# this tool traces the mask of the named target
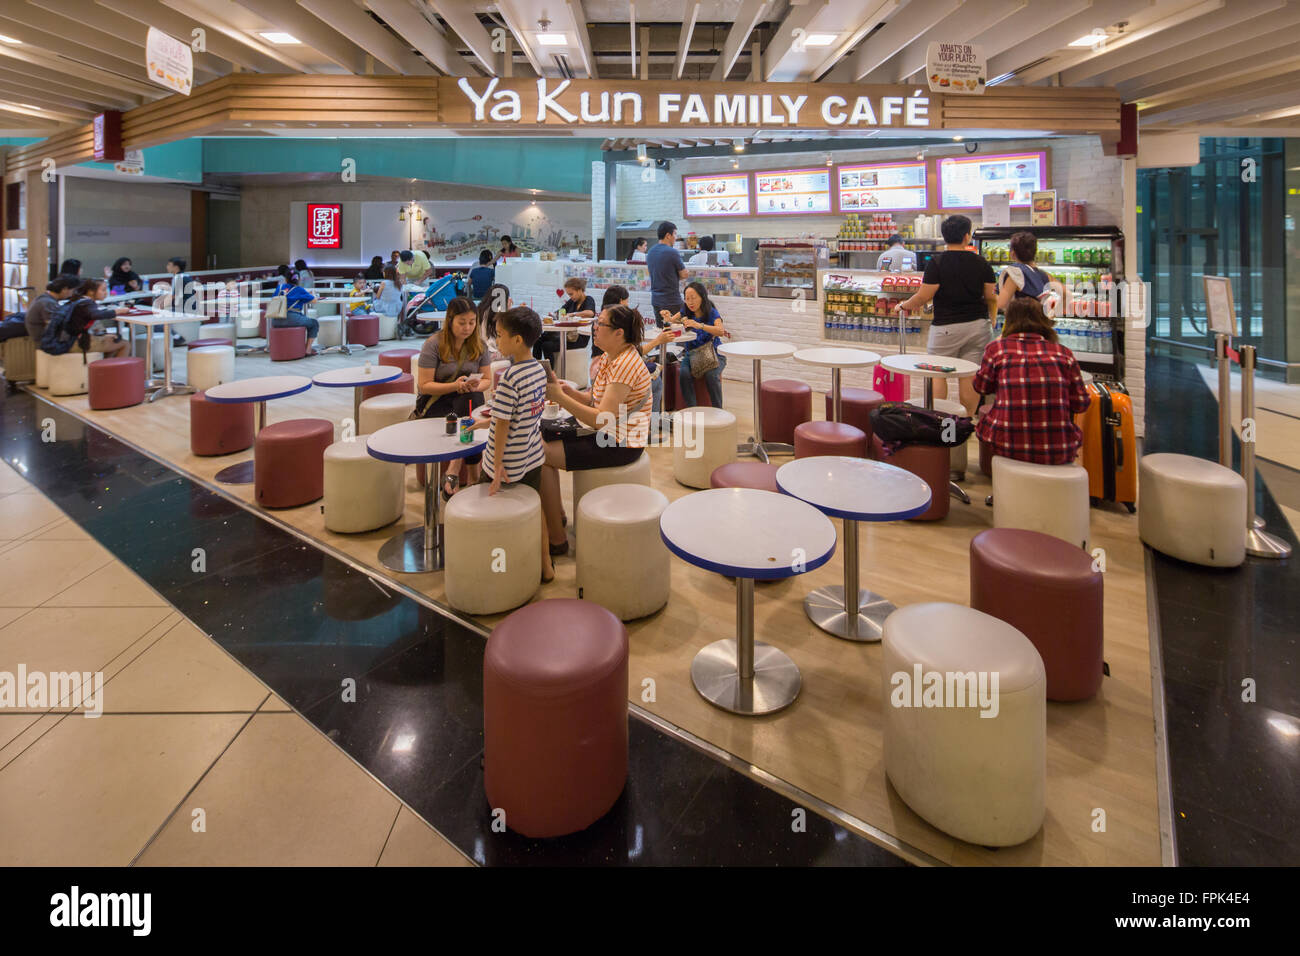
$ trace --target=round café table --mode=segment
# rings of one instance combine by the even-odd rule
[[[845,368],[868,368],[880,363],[882,359],[880,354],[868,350],[839,347],[819,347],[807,349],[802,349],[794,353],[794,359],[799,363],[832,368],[832,421],[842,423],[841,371]]]
[[[354,388],[354,427],[359,429],[359,413],[363,390],[366,386],[385,383],[397,379],[403,372],[399,367],[385,365],[375,366],[368,363],[363,366],[355,366],[332,370],[316,374],[312,379],[313,384],[324,387],[340,388],[349,387]]]
[[[927,482],[906,470],[880,462],[851,457],[821,456],[798,459],[780,467],[775,477],[781,492],[809,503],[827,516],[843,518],[843,584],[816,589],[804,599],[806,615],[820,628],[836,636],[856,642],[873,642],[881,640],[884,621],[896,606],[869,590],[859,590],[858,521],[882,522],[906,519],[924,513],[930,505],[931,493]],[[846,600],[846,595],[856,595],[856,600]]]
[[[979,364],[963,359],[924,354],[906,354],[885,356],[880,363],[891,370],[910,376],[920,376],[923,380],[924,408],[935,410],[934,385],[935,379],[962,378],[974,376],[979,369]],[[967,504],[971,502],[966,492],[955,482],[949,481],[950,494]],[[952,368],[953,372],[916,368],[921,364]]]
[[[423,470],[425,482],[424,522],[422,526],[398,533],[380,547],[379,561],[390,570],[411,573],[437,571],[443,568],[444,554],[443,529],[440,517],[436,476],[430,470],[430,464],[458,459],[479,453],[486,447],[486,439],[475,437],[472,442],[462,443],[458,434],[446,435],[444,419],[439,418],[405,421],[379,429],[367,438],[367,451],[372,457],[385,461],[419,464]]]
[[[218,403],[257,403],[257,415],[256,430],[260,431],[266,424],[266,402],[304,392],[312,387],[312,381],[306,377],[293,375],[278,375],[239,380],[215,386],[205,391],[205,397],[210,401]],[[253,482],[255,475],[255,461],[246,461],[228,467],[217,473],[216,480],[228,484],[248,484]]]
[[[793,660],[776,647],[754,640],[754,580],[777,580],[814,570],[828,562],[835,549],[835,532],[832,523],[813,506],[789,496],[754,489],[730,488],[699,491],[680,498],[665,508],[660,520],[661,536],[670,551],[687,562],[712,572],[735,577],[736,597],[736,637],[716,641],[699,650],[691,666],[692,683],[705,699],[724,710],[743,715],[761,715],[780,710],[794,701],[801,687],[801,676]]]
[[[796,348],[792,344],[761,340],[726,342],[718,346],[717,350],[728,357],[747,358],[753,362],[753,418],[755,434],[751,436],[748,442],[739,444],[737,451],[739,455],[752,455],[764,463],[768,463],[768,453],[793,454],[793,446],[787,443],[764,442],[761,411],[761,364],[764,359],[779,359],[788,358],[796,354]]]

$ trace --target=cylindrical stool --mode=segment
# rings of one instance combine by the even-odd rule
[[[606,485],[627,483],[652,486],[652,470],[648,452],[644,452],[629,465],[575,471],[571,472],[572,478],[572,492],[571,499],[575,514],[575,534],[578,530],[577,515],[580,501],[584,494],[595,488]]]
[[[379,317],[366,315],[347,318],[347,337],[349,344],[360,345],[368,347],[377,345],[379,340]]]
[[[795,458],[828,456],[866,457],[868,444],[866,435],[862,430],[851,425],[829,421],[805,421],[794,429],[793,444]]]
[[[737,457],[738,429],[736,418],[730,411],[711,407],[690,407],[673,413],[673,467],[675,480],[688,487],[710,488],[710,477],[715,469],[735,461]]]
[[[269,356],[272,361],[280,361],[302,359],[306,354],[306,329],[302,327],[286,327],[282,328],[272,327],[269,331],[268,341],[269,345]]]
[[[220,403],[208,401],[202,391],[191,394],[189,403],[191,452],[196,456],[223,455],[245,450],[253,445],[255,436],[255,403]]]
[[[1094,570],[1091,555],[1056,537],[1028,530],[995,527],[977,534],[970,543],[970,607],[1003,620],[1023,633],[1035,646],[1043,660],[1046,674],[1046,695],[1048,700],[1071,701],[1092,698],[1100,688],[1103,674],[1103,574]]]
[[[503,489],[489,498],[489,484],[477,484],[463,489],[452,497],[444,511],[444,584],[447,601],[452,607],[470,614],[494,614],[510,610],[527,602],[539,589],[541,572],[541,499],[535,490],[522,484]]]
[[[1040,465],[997,456],[992,460],[994,512],[994,528],[1019,528],[1053,535],[1083,549],[1088,547],[1090,514],[1088,472],[1078,465]]]
[[[889,695],[884,707],[884,763],[888,779],[904,802],[929,823],[948,834],[980,846],[1011,846],[1032,838],[1041,828],[1045,813],[1046,679],[1042,660],[1031,642],[1012,626],[990,615],[955,604],[923,603],[898,608],[885,620],[882,644],[882,693]]]
[[[326,315],[317,317],[318,327],[318,333],[316,343],[319,347],[326,348],[336,347],[342,345],[342,317],[335,315]]]
[[[965,442],[950,446],[950,470],[952,480],[959,481],[965,480],[965,474],[968,467],[967,444]],[[949,415],[959,417],[968,417],[963,405],[959,402],[935,398],[933,402],[934,410]],[[908,399],[907,404],[917,407],[925,407],[925,403],[923,398]]]
[[[191,347],[186,354],[188,384],[201,391],[235,380],[235,349],[231,344],[197,348]]]
[[[490,808],[503,810],[507,827],[530,838],[556,837],[583,830],[601,818],[616,803],[626,782],[628,751],[628,638],[623,624],[608,610],[586,601],[561,599],[536,602],[515,612],[496,626],[489,638],[483,660],[484,752],[484,785]]]
[[[414,408],[414,396],[409,391],[404,393],[390,393],[364,399],[361,404],[357,429],[364,434],[372,434],[381,428],[407,420]]]
[[[1139,533],[1141,540],[1157,551],[1187,562],[1214,567],[1236,567],[1245,560],[1246,490],[1245,480],[1236,472],[1215,462],[1180,454],[1162,453],[1143,456],[1139,463]]]
[[[669,598],[671,559],[659,531],[659,520],[668,503],[666,496],[651,487],[633,484],[604,485],[585,494],[578,508],[582,523],[577,550],[577,582],[580,598],[601,605],[625,621],[649,615],[666,605]]]
[[[190,351],[201,348],[234,345],[234,340],[227,338],[206,337],[187,342],[187,347]]]
[[[738,461],[716,468],[710,477],[711,488],[747,488],[770,491],[774,493],[780,493],[776,480],[776,474],[779,469],[777,465],[755,461]]]
[[[219,322],[201,324],[195,333],[195,337],[198,341],[217,340],[216,342],[207,342],[207,344],[234,344],[236,337],[236,328],[233,322]],[[191,347],[195,347],[195,343],[191,341],[186,343]]]
[[[979,466],[982,473],[991,478],[992,476],[992,462],[994,457],[993,446],[989,443],[982,439],[979,439]]]
[[[38,347],[35,356],[35,383],[38,388],[48,388],[49,362],[53,356]]]
[[[851,425],[863,431],[869,443],[873,433],[870,414],[884,402],[884,395],[871,389],[842,386],[840,391],[841,395],[841,418],[843,423]],[[833,395],[829,392],[825,396],[825,420],[833,420]]]
[[[926,481],[931,490],[931,503],[926,512],[909,520],[926,521],[943,519],[948,515],[950,507],[948,474],[951,458],[949,450],[943,446],[936,445],[908,444],[900,446],[890,455],[886,456],[883,442],[874,434],[871,445],[873,459],[905,469]]]
[[[760,385],[760,404],[763,434],[759,437],[759,441],[792,444],[797,426],[812,420],[812,388],[802,381],[781,379],[764,380]]]
[[[398,393],[414,398],[414,377],[409,373],[404,372],[396,378],[386,382],[364,386],[362,391],[363,401],[379,395]]]
[[[323,460],[324,452],[334,440],[333,422],[321,419],[295,419],[266,426],[256,436],[254,452],[255,460],[255,501],[265,508],[285,508],[303,505],[321,498],[324,493]]]
[[[93,410],[105,410],[138,405],[144,401],[145,391],[145,364],[142,359],[131,357],[116,357],[93,362],[88,368],[89,407]]]
[[[374,458],[368,454],[365,435],[358,435],[351,441],[334,442],[325,450],[323,460],[324,524],[328,530],[340,533],[356,533],[373,530],[392,523],[402,516],[405,503],[404,464]]]
[[[402,348],[383,351],[378,356],[376,364],[396,367],[407,373],[414,373],[413,363],[420,353],[417,349]]]
[[[260,324],[262,320],[262,308],[252,308],[240,311],[236,325],[236,334],[239,339],[261,337]]]
[[[50,394],[56,396],[65,396],[85,394],[89,386],[89,364],[103,359],[103,353],[97,352],[84,353],[78,352],[69,352],[61,355],[52,355],[47,357],[48,383]]]
[[[378,336],[380,340],[393,340],[397,338],[397,331],[399,318],[396,314],[392,315],[381,313],[371,313],[377,318],[378,324]]]

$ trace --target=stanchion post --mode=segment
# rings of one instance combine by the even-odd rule
[[[1289,543],[1257,526],[1256,518],[1255,467],[1255,405],[1254,382],[1256,363],[1256,347],[1245,344],[1240,350],[1242,390],[1242,476],[1246,485],[1247,506],[1246,521],[1246,552],[1252,556],[1268,558],[1287,558],[1291,553],[1292,549]]]
[[[1226,333],[1217,333],[1215,337],[1215,351],[1218,370],[1219,422],[1219,448],[1220,464],[1228,468],[1232,467],[1231,385],[1230,378],[1230,359],[1228,353],[1230,338]]]

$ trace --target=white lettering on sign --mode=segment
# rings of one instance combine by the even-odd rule
[[[709,114],[705,106],[703,98],[697,94],[690,94],[687,98],[685,107],[681,117],[683,122],[691,122],[698,121],[707,124],[710,120]]]
[[[842,125],[846,120],[846,116],[842,109],[848,104],[842,96],[829,96],[824,99],[821,106],[821,115],[824,121],[832,125]],[[832,113],[832,108],[837,111]]]
[[[580,115],[583,122],[609,122],[610,117],[609,106],[609,95],[608,91],[601,91],[600,96],[600,110],[597,114],[590,111],[590,92],[583,92],[580,96]]]
[[[659,96],[659,116],[660,122],[665,122],[671,113],[678,111],[681,97],[680,94],[672,93],[661,93]]]
[[[745,97],[741,95],[728,96],[724,94],[715,94],[714,101],[714,113],[723,125],[740,125],[745,123]]]
[[[800,111],[807,100],[807,95],[801,95],[792,100],[789,96],[782,94],[780,99],[786,111],[789,123],[793,124],[797,123]]]
[[[545,121],[547,109],[552,111],[567,123],[575,123],[578,117],[562,107],[555,99],[569,86],[571,81],[565,79],[551,92],[547,93],[547,81],[544,77],[537,80],[538,99],[537,115],[537,122],[541,123]]]

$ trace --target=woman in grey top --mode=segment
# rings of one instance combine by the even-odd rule
[[[464,297],[451,299],[440,331],[426,339],[418,357],[416,417],[439,419],[453,413],[459,418],[486,404],[482,388],[490,370],[491,356],[480,331],[478,317],[474,304]],[[443,466],[442,493],[448,500],[460,485],[461,460],[457,459]],[[466,485],[477,482],[482,453],[462,459],[468,471]]]

